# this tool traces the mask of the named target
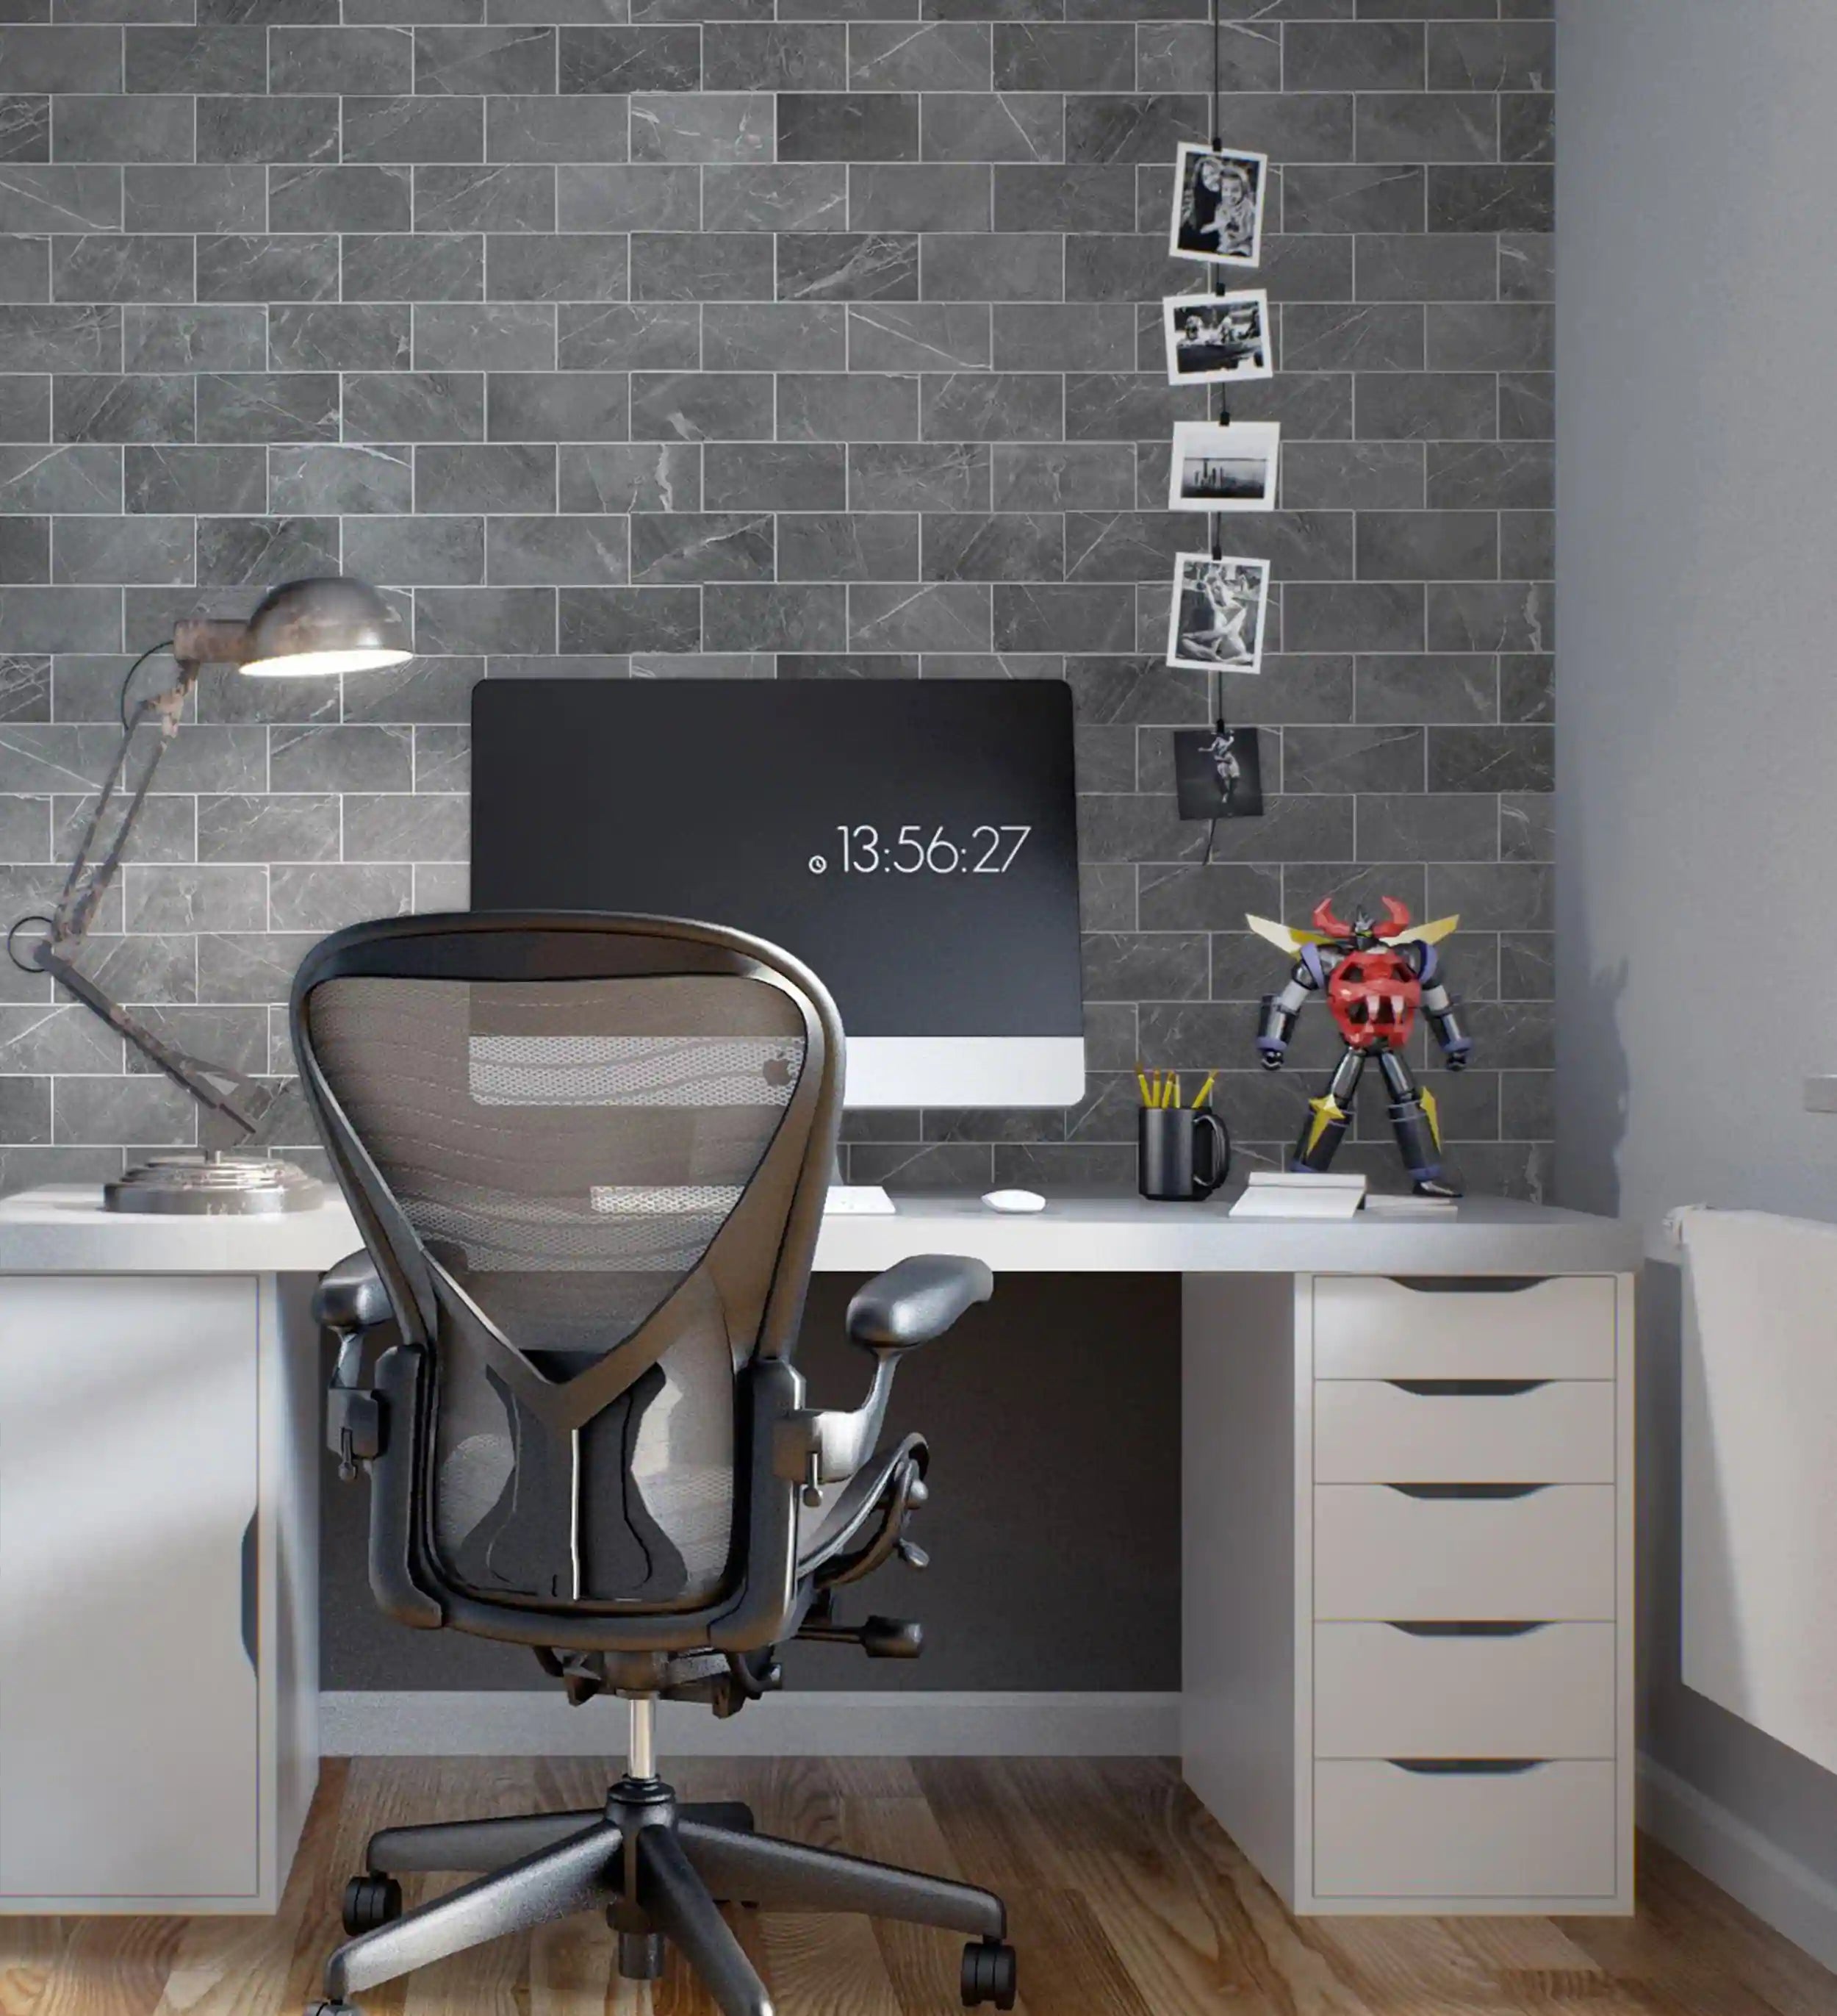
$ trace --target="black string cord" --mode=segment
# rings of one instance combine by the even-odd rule
[[[1209,20],[1212,43],[1212,66],[1211,145],[1214,154],[1222,150],[1222,81],[1221,32],[1218,0],[1209,0]],[[1211,556],[1214,562],[1223,558],[1221,515],[1215,512],[1210,515],[1210,541]],[[1216,264],[1212,268],[1212,291],[1216,297],[1228,292],[1228,269]],[[1227,394],[1221,386],[1219,397],[1218,424],[1228,427],[1231,422]]]

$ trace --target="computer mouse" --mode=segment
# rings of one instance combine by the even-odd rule
[[[1044,1210],[1047,1199],[1038,1193],[1021,1189],[1002,1189],[985,1193],[981,1201],[989,1209],[1004,1213],[1031,1213]]]

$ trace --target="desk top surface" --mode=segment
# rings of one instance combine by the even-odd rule
[[[1053,1195],[1043,1211],[1025,1215],[996,1214],[969,1196],[916,1194],[898,1199],[895,1215],[830,1217],[822,1229],[815,1265],[821,1271],[871,1274],[918,1251],[946,1251],[978,1256],[998,1272],[1277,1273],[1533,1275],[1630,1271],[1641,1263],[1635,1229],[1614,1220],[1504,1199],[1465,1199],[1454,1217],[1314,1221],[1231,1221],[1223,1199],[1192,1205],[1149,1202],[1132,1196]],[[98,1187],[45,1187],[0,1199],[0,1273],[318,1273],[360,1244],[349,1211],[336,1198],[314,1210],[270,1218],[175,1218],[104,1212]]]

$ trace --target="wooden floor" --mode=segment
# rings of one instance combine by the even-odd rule
[[[1645,1845],[1637,1919],[1292,1920],[1166,1765],[1138,1761],[682,1761],[670,1773],[685,1798],[746,1798],[764,1830],[969,1877],[1005,1892],[1020,1956],[1022,2007],[1035,2016],[1837,2016],[1837,1980],[1655,1845]],[[0,1920],[0,2016],[297,2016],[338,1934],[337,1897],[370,1830],[384,1823],[595,1803],[608,1771],[588,1760],[370,1760],[329,1763],[282,1909],[271,1919]],[[588,1916],[450,1961],[365,1997],[368,2016],[582,2016],[609,2011],[707,2016],[712,2007],[678,1968],[652,1988],[619,1981],[604,1921]],[[956,2007],[957,1940],[908,1927],[744,1911],[732,1915],[783,2016],[946,2016]]]

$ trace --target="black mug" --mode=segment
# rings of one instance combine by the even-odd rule
[[[1159,1201],[1195,1201],[1208,1197],[1227,1179],[1231,1156],[1229,1138],[1223,1122],[1209,1106],[1191,1109],[1144,1107],[1138,1113],[1138,1187],[1143,1197]]]

